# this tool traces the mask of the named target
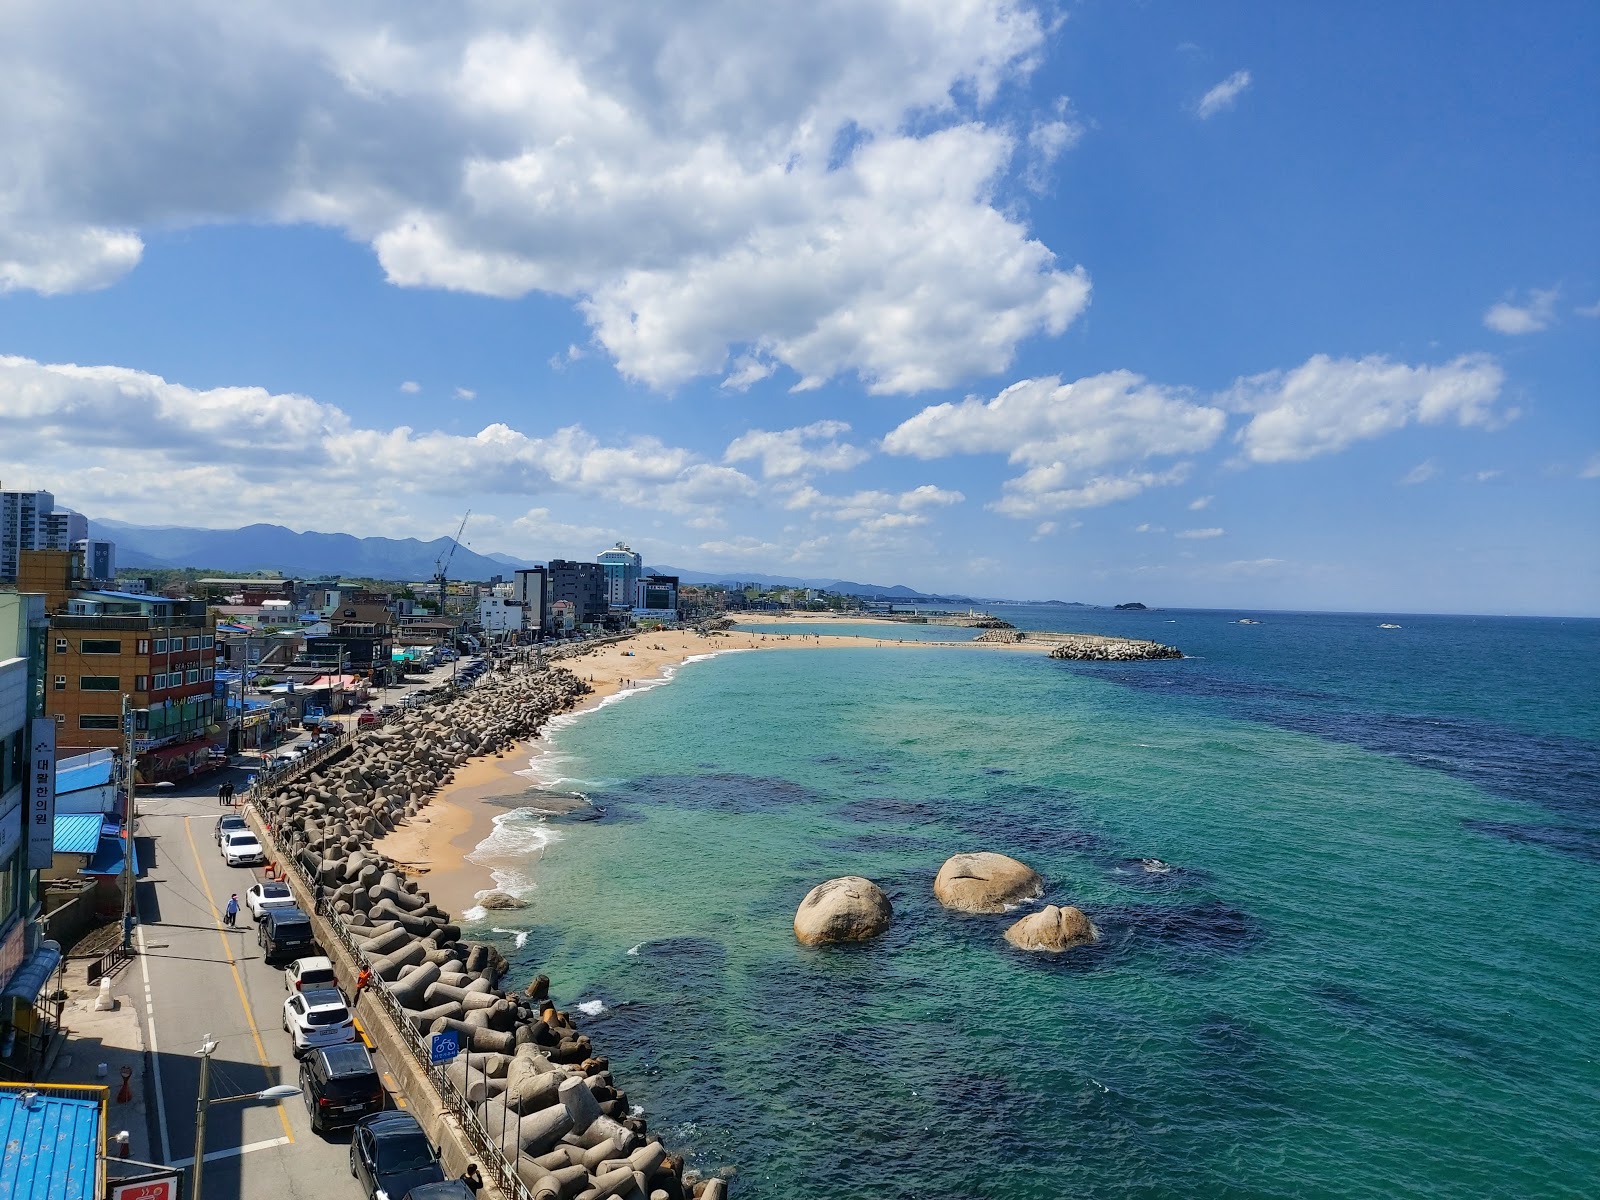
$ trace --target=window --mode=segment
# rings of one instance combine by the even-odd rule
[[[187,670],[186,683],[193,684],[199,682],[199,670],[196,668]]]
[[[214,681],[214,668],[207,667],[202,669],[202,679],[205,681]]]
[[[79,716],[79,728],[85,730],[116,730],[119,726],[119,721],[117,715],[96,715],[84,714]]]
[[[210,635],[206,635],[202,639],[203,648],[209,649],[214,648],[214,637]]]
[[[144,655],[149,653],[150,642],[149,639],[137,639],[136,644],[136,653]]]
[[[55,653],[63,654],[68,652],[68,640],[63,637],[55,639]]]
[[[196,636],[188,638],[188,644],[187,648],[192,651],[200,648],[201,637]]]
[[[139,675],[135,677],[135,685],[134,690],[137,692],[144,692],[150,690],[150,677],[145,675]]]
[[[54,680],[54,690],[60,691],[66,689],[67,679],[66,675],[57,675]]]
[[[116,691],[120,689],[120,678],[115,676],[81,676],[79,682],[80,691]]]
[[[163,654],[167,652],[168,648],[168,643],[167,639],[155,639],[153,652],[159,654]]]
[[[90,639],[86,638],[81,640],[80,645],[81,652],[85,654],[106,654],[115,655],[121,653],[122,645],[120,640],[112,639]]]

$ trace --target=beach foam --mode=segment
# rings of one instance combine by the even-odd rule
[[[521,900],[535,889],[533,870],[546,848],[560,839],[559,833],[547,823],[543,815],[530,810],[517,810],[494,817],[494,830],[475,850],[466,856],[466,861],[489,868],[494,887],[477,892],[478,899],[497,889]],[[482,919],[483,909],[479,905],[462,915],[469,920]]]
[[[594,1017],[605,1011],[607,1006],[602,1000],[591,1000],[589,1001],[582,1001],[574,1006],[577,1010],[587,1016]]]

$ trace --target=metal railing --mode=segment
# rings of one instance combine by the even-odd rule
[[[86,982],[91,985],[96,984],[103,978],[112,975],[133,958],[133,952],[119,943],[90,962],[87,968]]]
[[[482,1170],[508,1200],[533,1200],[532,1194],[500,1146],[486,1131],[467,1099],[449,1077],[443,1064],[433,1064],[430,1041],[423,1036],[384,982],[373,976],[363,994],[372,997],[386,1012],[402,1044],[406,1046],[440,1101],[440,1109],[452,1117],[457,1127],[478,1158]],[[312,878],[296,854],[289,851],[270,822],[262,801],[265,794],[259,787],[246,795],[244,802],[256,812],[281,873],[292,870],[308,892],[315,895],[319,881]],[[338,938],[360,969],[370,967],[370,961],[341,917],[326,903],[317,906],[317,915]],[[273,782],[283,782],[282,774]]]

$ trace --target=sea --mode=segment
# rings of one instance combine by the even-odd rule
[[[713,652],[583,715],[559,718],[535,747],[528,807],[502,815],[485,853],[528,907],[472,924],[469,935],[496,939],[513,963],[513,983],[542,971],[657,1132],[701,1173],[727,1172],[734,1197],[1049,1200],[1101,1197],[1575,1197],[1600,1192],[1600,620],[1013,606],[992,610],[1020,627],[1146,637],[1180,647],[1181,661],[1070,663],[1024,652],[876,644],[975,637],[975,630],[830,622],[820,631],[861,636],[862,646],[789,653]],[[1046,879],[1045,903],[1078,905],[1098,928],[1098,941],[1056,956],[1015,951],[1001,935],[1025,911],[977,917],[941,909],[930,886],[946,856],[984,849],[1021,858]],[[891,931],[871,943],[813,950],[795,943],[792,916],[809,888],[841,874],[873,878],[895,905]],[[565,818],[540,813],[540,796],[576,791],[593,805]],[[755,626],[772,638],[804,635],[793,625]]]

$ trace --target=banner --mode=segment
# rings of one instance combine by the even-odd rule
[[[53,718],[37,718],[32,720],[30,729],[27,795],[25,811],[27,842],[27,862],[30,870],[48,869],[52,864],[56,793],[55,781],[57,724]]]
[[[110,1200],[179,1200],[179,1179],[176,1173],[149,1174],[138,1179],[122,1181],[110,1180]]]

